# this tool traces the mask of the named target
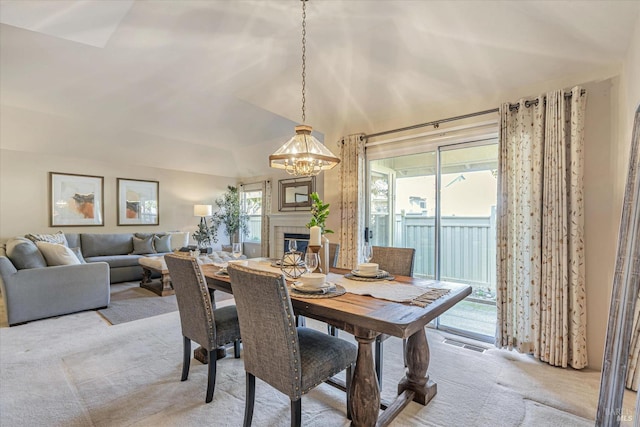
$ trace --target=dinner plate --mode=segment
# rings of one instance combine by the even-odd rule
[[[327,282],[322,287],[316,287],[306,286],[300,282],[295,282],[291,284],[291,288],[299,292],[305,293],[320,294],[325,293],[329,291],[336,286],[332,283]]]
[[[364,272],[357,270],[352,270],[351,272],[354,276],[370,278],[382,278],[387,277],[389,273],[383,270],[379,270],[375,272]]]

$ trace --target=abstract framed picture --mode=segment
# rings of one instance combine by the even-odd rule
[[[118,225],[159,225],[159,181],[152,181],[117,178],[118,209]]]
[[[62,226],[104,226],[104,214],[103,177],[99,176],[84,175],[49,172],[50,190],[49,194],[50,208],[49,222],[51,227]]]

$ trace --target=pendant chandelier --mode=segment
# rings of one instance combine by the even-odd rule
[[[318,175],[321,171],[330,169],[337,165],[341,160],[314,137],[312,135],[312,127],[304,124],[295,127],[296,134],[273,154],[269,156],[270,166],[273,168],[284,169],[288,174],[301,177],[313,176]],[[301,0],[302,4],[302,124],[306,119],[305,109],[306,67],[306,0]]]

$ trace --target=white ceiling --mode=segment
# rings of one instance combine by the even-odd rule
[[[293,127],[301,121],[301,4],[300,0],[114,1],[1,1],[0,6],[0,101],[2,106],[33,111],[109,130],[109,138],[122,137],[125,143],[94,138],[99,145],[86,150],[86,154],[110,156],[109,150],[131,150],[131,135],[137,135],[146,152],[147,166],[169,167],[228,176],[255,176],[269,173],[266,157],[293,134]],[[482,98],[493,93],[621,65],[640,11],[640,1],[492,1],[310,0],[307,7],[307,123],[323,134],[337,135],[385,130],[380,124],[396,121],[398,126],[410,125],[415,113],[440,104]],[[167,146],[176,147],[181,146],[180,162],[167,162]],[[0,141],[3,148],[18,149],[13,141]],[[53,141],[45,150],[60,152]]]

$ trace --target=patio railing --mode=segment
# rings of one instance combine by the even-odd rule
[[[485,300],[494,301],[496,288],[496,234],[494,209],[490,217],[462,217],[450,216],[441,218],[442,229],[441,236],[441,280],[467,283],[473,286],[473,296]],[[435,216],[396,214],[394,220],[393,228],[394,234],[393,240],[396,247],[411,247],[416,249],[414,275],[430,278],[435,277]],[[379,214],[372,222],[373,240],[374,245],[388,246],[387,235],[388,217]]]

